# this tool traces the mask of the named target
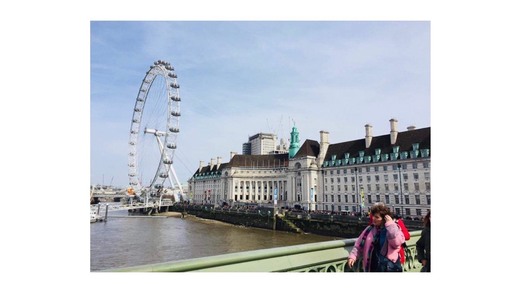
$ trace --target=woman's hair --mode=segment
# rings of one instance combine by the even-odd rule
[[[426,227],[430,227],[430,223],[431,211],[429,210],[423,220],[425,228]]]
[[[388,207],[383,203],[375,203],[371,208],[370,213],[373,215],[377,213],[383,218],[387,215],[393,216],[392,215],[390,208]]]

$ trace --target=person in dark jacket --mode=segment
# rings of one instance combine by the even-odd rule
[[[431,243],[430,238],[430,222],[431,215],[429,210],[424,219],[424,229],[422,230],[420,239],[416,242],[417,253],[417,257],[419,261],[422,265],[421,272],[431,272],[430,259],[430,247]]]

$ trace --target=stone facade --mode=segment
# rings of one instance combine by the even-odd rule
[[[251,155],[237,155],[232,152],[229,163],[221,163],[219,158],[206,166],[201,165],[189,181],[189,195],[192,202],[218,205],[231,204],[270,206],[276,203],[277,207],[300,208],[309,211],[342,212],[352,213],[367,212],[369,207],[376,202],[383,202],[392,207],[393,211],[404,216],[419,217],[425,214],[430,207],[430,128],[417,129],[410,127],[404,132],[397,132],[397,120],[391,118],[390,123],[391,129],[390,134],[372,137],[372,126],[365,124],[366,136],[362,139],[333,144],[329,143],[329,132],[320,131],[320,141],[306,140],[293,157],[289,154]]]

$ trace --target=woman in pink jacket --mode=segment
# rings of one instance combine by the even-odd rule
[[[402,231],[391,217],[391,213],[389,208],[383,204],[377,204],[371,207],[371,213],[373,217],[373,223],[366,228],[357,239],[353,248],[349,255],[347,265],[351,269],[358,258],[362,257],[362,270],[365,272],[384,272],[391,271],[395,272],[402,271],[402,267],[400,262],[399,253],[401,245],[406,241]]]

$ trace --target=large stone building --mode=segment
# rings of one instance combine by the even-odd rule
[[[365,125],[366,138],[333,144],[329,143],[329,132],[320,131],[320,142],[308,139],[299,148],[297,130],[294,126],[291,135],[291,147],[299,149],[294,153],[259,155],[238,155],[232,152],[229,163],[222,163],[220,157],[205,166],[201,163],[198,169],[189,181],[189,194],[193,202],[219,204],[251,204],[272,205],[276,203],[278,207],[301,207],[307,210],[341,211],[352,212],[366,211],[374,202],[383,202],[391,206],[394,212],[408,216],[422,216],[430,207],[430,127],[419,129],[412,127],[403,132],[397,131],[397,120],[390,119],[390,134],[372,137],[372,125]]]

